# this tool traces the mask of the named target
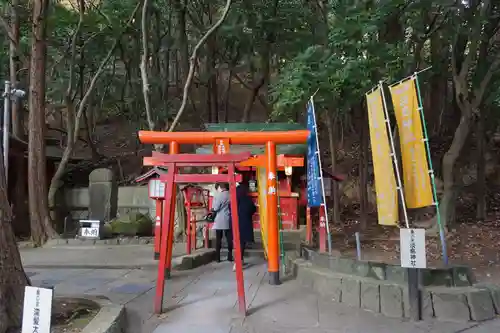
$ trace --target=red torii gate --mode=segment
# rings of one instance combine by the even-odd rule
[[[160,175],[160,180],[166,183],[165,193],[164,220],[169,223],[162,223],[161,228],[160,263],[159,261],[155,300],[154,305],[156,313],[162,313],[165,279],[170,272],[172,255],[173,241],[173,229],[174,225],[173,220],[168,218],[174,213],[175,207],[173,203],[176,183],[209,183],[224,182],[230,184],[231,203],[233,234],[235,245],[235,255],[237,286],[239,309],[242,313],[246,313],[246,307],[240,241],[237,200],[236,197],[236,183],[239,179],[235,174],[235,164],[249,158],[250,154],[205,155],[185,154],[180,154],[170,155],[158,153],[154,153],[153,157],[145,158],[144,164],[166,167],[168,170],[166,175]],[[188,166],[203,167],[215,165],[228,168],[228,174],[179,174],[177,169]]]
[[[279,226],[278,222],[276,174],[277,165],[276,144],[301,144],[306,142],[309,134],[308,130],[297,130],[295,131],[249,132],[169,132],[139,131],[138,135],[141,142],[145,144],[170,144],[170,155],[155,153],[150,157],[144,157],[144,165],[168,167],[168,173],[159,178],[166,183],[166,193],[163,212],[163,222],[161,228],[161,250],[155,300],[155,313],[161,313],[162,309],[165,277],[169,277],[171,266],[174,222],[175,192],[175,183],[206,183],[225,182],[230,184],[233,224],[233,236],[235,244],[235,256],[239,309],[242,313],[246,313],[244,286],[241,257],[240,238],[238,224],[236,189],[237,176],[235,175],[236,165],[250,158],[250,153],[244,154],[215,154],[211,155],[179,154],[179,144],[214,144],[218,141],[223,140],[233,144],[262,144],[266,146],[266,154],[268,178],[267,183],[268,237],[268,270],[270,277],[270,285],[280,285],[279,272]],[[186,166],[218,166],[227,168],[229,174],[177,174],[178,168]]]

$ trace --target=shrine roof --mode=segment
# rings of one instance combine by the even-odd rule
[[[294,123],[216,123],[210,123],[203,125],[206,132],[249,132],[286,131],[303,130],[306,128],[303,125]],[[307,152],[307,146],[304,144],[292,144],[288,145],[277,145],[277,155],[305,155]],[[261,155],[265,153],[265,147],[261,145],[234,145],[229,149],[233,153],[249,152],[253,155]],[[205,145],[196,149],[196,154],[213,154],[213,149],[212,145]]]

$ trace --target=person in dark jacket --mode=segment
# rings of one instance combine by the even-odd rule
[[[248,187],[246,183],[241,183],[237,188],[237,197],[238,217],[239,221],[240,241],[242,259],[243,261],[244,252],[246,245],[254,242],[254,235],[252,218],[257,209],[251,197],[250,198]],[[233,265],[233,271],[235,268]]]

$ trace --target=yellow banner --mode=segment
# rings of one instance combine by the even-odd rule
[[[418,208],[433,205],[433,197],[429,174],[427,157],[423,139],[421,118],[419,108],[419,104],[416,92],[415,79],[413,78],[390,88],[391,95],[398,126],[402,161],[404,189],[406,204],[408,208]]]
[[[385,119],[381,92],[380,88],[366,95],[368,110],[368,114],[373,163],[375,182],[375,187],[377,200],[378,222],[382,225],[396,225],[398,220],[398,205],[397,188],[387,130]]]

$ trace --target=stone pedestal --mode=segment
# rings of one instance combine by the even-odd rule
[[[89,220],[97,220],[107,222],[116,217],[117,212],[118,194],[118,188],[114,178],[113,172],[109,169],[97,169],[91,172],[89,176]]]

